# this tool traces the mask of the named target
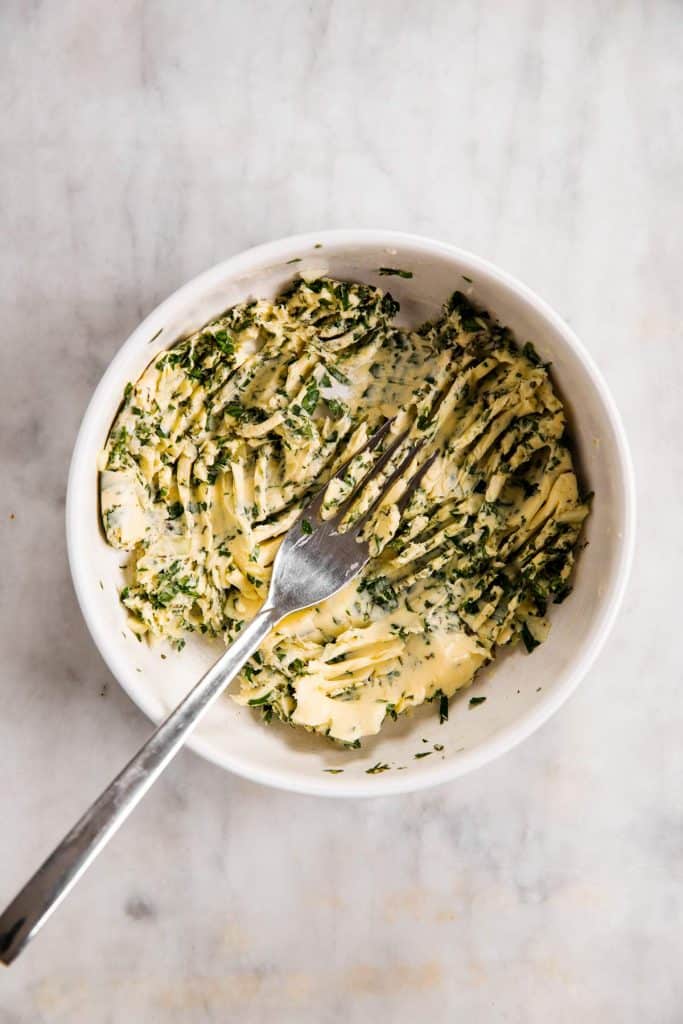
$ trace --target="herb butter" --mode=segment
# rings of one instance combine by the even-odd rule
[[[396,506],[403,484],[398,481],[367,528],[373,557],[358,578],[330,600],[281,622],[242,672],[237,700],[260,712],[352,744],[378,731],[384,720],[438,696],[441,719],[448,715],[448,698],[493,657],[495,648],[521,638],[529,651],[547,636],[546,606],[567,596],[577,540],[590,506],[579,495],[562,405],[532,345],[517,346],[510,332],[456,291],[438,319],[412,331],[392,325],[398,306],[391,296],[368,286],[321,278],[297,281],[273,302],[255,301],[235,306],[155,359],[136,382],[128,385],[101,459],[100,488],[103,525],[110,545],[130,551],[129,582],[120,595],[138,636],[167,638],[180,647],[189,631],[232,640],[263,603],[277,546],[305,502],[387,417],[395,417],[394,434],[411,427],[406,445],[424,437],[419,462],[438,452],[402,517]],[[367,468],[369,455],[353,460],[343,480],[328,487],[325,506],[332,511]],[[402,458],[401,448],[386,473]]]

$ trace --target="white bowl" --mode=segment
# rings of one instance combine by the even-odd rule
[[[565,701],[592,664],[614,621],[626,584],[633,549],[635,509],[633,473],[623,428],[607,387],[588,353],[562,319],[529,289],[489,263],[449,245],[416,236],[386,231],[333,231],[288,238],[251,249],[220,264],[185,285],[153,311],[123,345],[99,383],[80,427],[69,475],[66,516],[69,559],[78,600],[94,640],[114,676],[143,711],[157,723],[217,656],[219,647],[193,638],[182,653],[138,642],[128,628],[118,594],[122,585],[121,554],[106,545],[99,525],[96,463],[127,381],[133,381],[156,354],[231,305],[250,297],[272,297],[297,271],[308,270],[380,285],[401,301],[401,322],[416,324],[437,313],[454,288],[462,289],[513,329],[521,342],[532,340],[543,359],[553,362],[552,374],[568,408],[584,482],[596,495],[587,528],[588,547],[579,554],[573,594],[554,614],[550,638],[529,657],[519,648],[505,654],[481,674],[473,689],[452,700],[448,722],[439,725],[437,704],[430,704],[395,723],[387,721],[379,736],[366,740],[359,751],[340,750],[324,739],[278,724],[266,727],[257,715],[225,696],[200,724],[187,745],[216,764],[258,782],[300,792],[332,796],[368,796],[411,791],[453,779],[505,752],[534,731]],[[412,270],[412,279],[377,276],[381,265]],[[379,761],[391,765],[388,771],[370,775],[366,770]],[[471,694],[486,695],[487,701],[470,710]],[[430,757],[414,756],[432,749]],[[342,774],[324,771],[343,767]]]

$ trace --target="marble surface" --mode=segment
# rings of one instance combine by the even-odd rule
[[[264,2],[10,2],[2,5],[2,310],[1,495],[0,904],[4,902],[146,735],[150,726],[108,675],[75,605],[65,557],[63,514],[68,458],[89,394],[118,346],[143,315],[187,278],[243,247],[292,232],[338,226],[386,226],[454,241],[500,263],[544,295],[580,333],[610,382],[632,440],[640,497],[639,542],[628,599],[607,647],[578,693],[545,728],[513,753],[455,784],[405,798],[341,804],[275,792],[235,779],[188,753],[182,754],[44,931],[12,968],[0,973],[0,1024],[270,1021],[319,1024],[436,1021],[678,1024],[683,1018],[683,682],[679,649],[683,478],[679,406],[683,387],[680,188],[683,177],[681,4],[553,0]]]

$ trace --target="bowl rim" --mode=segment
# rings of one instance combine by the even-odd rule
[[[486,764],[521,743],[549,719],[569,697],[593,665],[612,628],[627,588],[635,546],[636,512],[635,476],[626,433],[612,395],[592,356],[562,317],[530,288],[493,263],[455,245],[417,234],[383,229],[335,229],[292,235],[245,249],[211,267],[178,288],[151,311],[122,344],[107,367],[89,401],[76,438],[68,474],[65,515],[68,562],[79,607],[97,649],[117,682],[133,701],[156,725],[161,718],[144,694],[128,683],[121,659],[110,644],[108,634],[90,607],[85,585],[87,565],[79,548],[75,527],[77,497],[74,483],[90,445],[90,425],[102,400],[108,400],[109,382],[116,378],[119,364],[141,338],[146,342],[171,309],[182,304],[198,290],[208,289],[227,277],[239,277],[265,264],[279,262],[296,250],[312,249],[316,245],[352,246],[361,243],[387,247],[408,246],[417,251],[456,258],[510,290],[551,324],[578,358],[595,387],[614,435],[621,479],[621,500],[624,520],[618,550],[618,561],[603,597],[587,644],[576,658],[561,685],[544,695],[535,706],[495,735],[450,761],[434,763],[426,772],[383,775],[381,781],[349,777],[332,787],[327,779],[291,777],[285,769],[244,765],[239,758],[217,752],[208,742],[193,734],[184,745],[217,766],[251,781],[292,792],[333,797],[371,797],[413,792],[450,781]]]

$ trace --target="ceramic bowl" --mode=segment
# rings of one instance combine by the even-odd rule
[[[529,289],[492,264],[448,244],[396,232],[343,230],[296,236],[259,246],[224,261],[179,289],[151,313],[122,346],[99,383],[82,422],[69,474],[66,521],[70,566],[80,606],[94,640],[113,675],[142,710],[156,723],[172,708],[220,652],[220,646],[192,637],[183,652],[138,642],[128,628],[120,599],[122,553],[106,545],[98,518],[97,456],[104,444],[127,381],[134,380],[159,352],[235,303],[254,297],[272,297],[300,270],[374,284],[390,291],[401,303],[400,323],[417,324],[435,315],[453,290],[460,288],[514,330],[519,341],[531,340],[543,359],[552,362],[552,377],[568,408],[583,485],[596,493],[586,532],[589,543],[578,559],[573,595],[553,611],[550,638],[529,657],[520,646],[502,655],[478,676],[474,687],[451,700],[449,720],[440,725],[436,702],[384,726],[379,736],[365,740],[360,750],[339,749],[328,740],[279,724],[264,725],[258,715],[223,696],[199,725],[187,745],[217,765],[255,781],[303,793],[350,797],[407,792],[454,779],[500,755],[534,732],[564,702],[593,663],[615,619],[626,584],[634,540],[634,488],[631,464],[624,432],[612,398],[590,355],[562,319]],[[412,278],[378,276],[377,270],[385,265],[412,271]],[[380,773],[367,773],[378,761],[391,767]],[[473,694],[488,698],[472,709],[468,702]],[[430,749],[430,757],[415,758]]]

